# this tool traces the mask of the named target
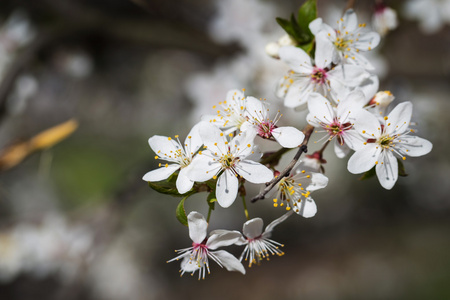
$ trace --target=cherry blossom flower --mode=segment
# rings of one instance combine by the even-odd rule
[[[218,103],[223,108],[218,110],[217,106],[213,106],[213,109],[217,109],[217,115],[207,115],[201,118],[202,120],[207,121],[224,130],[226,134],[233,132],[239,129],[246,120],[245,115],[246,103],[246,99],[242,91],[238,90],[230,90],[227,94],[225,101]]]
[[[189,178],[194,181],[203,182],[212,178],[217,179],[216,188],[216,195],[219,205],[225,208],[230,206],[234,202],[237,195],[239,182],[238,177],[242,177],[246,180],[253,183],[264,183],[270,181],[273,177],[273,173],[265,166],[249,159],[254,152],[254,139],[257,133],[252,130],[248,130],[237,135],[229,142],[223,132],[218,128],[206,122],[202,122],[199,132],[205,146],[206,150],[199,152],[192,162],[188,172]]]
[[[398,164],[396,156],[401,157],[404,161],[407,156],[415,157],[424,155],[430,152],[432,148],[432,144],[428,141],[419,137],[408,135],[414,132],[409,126],[412,113],[412,102],[405,102],[398,105],[385,117],[381,123],[374,115],[364,110],[359,111],[358,116],[354,123],[354,127],[366,140],[361,148],[352,155],[348,162],[348,170],[352,173],[356,174],[368,171],[375,166],[376,173],[381,185],[386,189],[391,189],[395,184],[398,178]]]
[[[273,120],[269,118],[269,110],[264,102],[253,97],[247,97],[247,107],[245,115],[247,118],[248,122],[244,123],[241,129],[244,131],[250,128],[256,131],[259,136],[266,139],[275,139],[282,147],[289,148],[294,148],[299,146],[304,141],[304,134],[296,128],[290,126],[284,127],[279,127],[276,125],[282,115],[278,113]]]
[[[159,159],[170,162],[165,164],[160,163],[158,168],[147,173],[143,176],[143,180],[151,182],[165,180],[176,171],[180,170],[176,183],[177,190],[181,194],[188,192],[193,186],[194,182],[187,177],[187,168],[191,163],[194,156],[202,144],[200,136],[198,132],[200,122],[193,127],[185,140],[184,147],[182,145],[177,135],[175,136],[176,140],[169,137],[155,135],[148,140],[150,147],[156,154],[155,159]]]
[[[295,46],[297,45],[296,41],[291,38],[288,34],[286,34],[279,38],[277,42],[272,42],[266,45],[265,48],[266,53],[270,56],[274,58],[279,58],[279,51],[281,47],[288,46]]]
[[[309,155],[304,155],[306,156],[302,159],[305,169],[313,172],[324,173],[324,169],[323,165],[328,162],[323,158],[323,156],[322,151],[317,151]]]
[[[398,25],[398,21],[397,14],[395,10],[387,6],[383,3],[381,3],[376,5],[374,14],[372,19],[372,23],[374,28],[381,36],[385,36],[388,32],[395,29]]]
[[[340,95],[347,94],[349,89],[357,86],[371,75],[366,72],[364,68],[354,65],[339,65],[328,69],[326,60],[316,60],[314,65],[308,54],[299,48],[291,46],[287,46],[280,49],[279,53],[281,60],[288,64],[292,70],[289,74],[280,80],[280,84],[276,95],[280,97],[285,97],[284,104],[288,107],[297,107],[301,108],[306,105],[311,93],[316,92],[336,102]]]
[[[359,108],[358,103],[366,101],[363,92],[356,90],[349,94],[345,100],[340,102],[337,107],[333,107],[329,101],[319,94],[316,93],[312,94],[308,102],[309,113],[306,118],[308,123],[318,128],[322,128],[323,132],[327,133],[328,141],[334,140],[334,148],[336,155],[340,158],[345,157],[351,149],[355,150],[355,147],[361,144],[361,136],[353,129],[354,113]]]
[[[276,255],[281,256],[285,253],[279,248],[285,246],[275,241],[270,239],[273,229],[279,224],[287,219],[294,212],[290,211],[272,222],[267,226],[263,233],[263,220],[260,218],[254,218],[244,223],[243,228],[243,236],[235,243],[238,245],[245,245],[245,248],[240,257],[240,261],[244,260],[249,262],[249,268],[254,264],[259,264],[264,259],[269,260],[269,255]]]
[[[319,18],[310,23],[309,27],[311,31],[315,36],[316,42],[316,48],[315,57],[316,61],[324,61],[328,64],[335,63],[333,64],[344,63],[359,65],[369,70],[375,69],[370,62],[360,52],[370,51],[378,45],[380,41],[380,36],[377,32],[366,31],[366,23],[358,24],[356,14],[352,9],[348,9],[341,19],[337,21],[338,25],[338,29],[334,29],[330,26],[326,24]]]
[[[317,207],[314,201],[310,196],[313,191],[326,187],[328,183],[328,178],[322,174],[309,171],[305,166],[303,162],[299,162],[292,170],[290,175],[281,179],[277,184],[275,188],[276,190],[276,197],[273,199],[274,207],[282,207],[286,206],[286,210],[290,211],[291,209],[298,214],[306,218],[313,217],[317,211]]]
[[[212,251],[220,247],[227,246],[234,244],[238,241],[241,235],[238,231],[226,231],[222,230],[215,233],[213,231],[209,237],[207,237],[207,230],[208,224],[202,214],[194,211],[188,214],[188,218],[189,236],[193,242],[191,247],[175,251],[180,255],[167,262],[183,259],[181,263],[181,277],[186,271],[193,274],[197,271],[200,273],[198,279],[205,278],[206,272],[210,273],[209,263],[209,259],[215,261],[220,267],[224,267],[229,271],[238,271],[245,275],[245,269],[239,260],[225,250]]]

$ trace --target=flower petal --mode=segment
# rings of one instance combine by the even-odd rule
[[[362,173],[370,170],[376,163],[380,157],[381,150],[379,146],[373,143],[368,143],[362,148],[354,153],[349,159],[347,167],[349,172],[356,174]]]
[[[328,183],[329,179],[324,175],[320,173],[317,173],[311,172],[311,182],[306,188],[307,191],[315,191],[326,187]]]
[[[334,150],[337,157],[339,158],[343,158],[350,152],[350,148],[345,144],[341,145],[340,144],[336,138],[335,139],[334,146]]]
[[[243,233],[247,238],[252,239],[258,237],[262,234],[263,230],[263,220],[260,218],[254,218],[244,223],[243,228]]]
[[[279,52],[280,59],[289,65],[290,68],[297,73],[301,74],[307,72],[311,69],[312,65],[311,63],[311,59],[307,53],[301,49],[294,46],[285,46],[280,49]]]
[[[198,153],[194,158],[188,167],[186,172],[189,179],[193,181],[199,182],[203,182],[208,180],[218,173],[221,168],[221,164],[218,162],[212,160],[214,159],[210,156],[211,154],[202,153],[202,154]]]
[[[195,125],[192,128],[185,140],[185,144],[184,144],[186,151],[186,153],[192,155],[196,153],[199,149],[203,143],[203,142],[199,133],[199,128],[205,125],[200,122]]]
[[[188,218],[189,235],[192,241],[198,244],[203,242],[207,235],[207,230],[208,224],[202,214],[201,214],[197,212],[193,211],[188,215],[187,220]]]
[[[213,153],[218,153],[219,155],[227,152],[227,148],[225,143],[226,139],[225,134],[217,127],[206,122],[200,122],[201,125],[198,130],[201,137],[204,145]]]
[[[341,31],[349,31],[349,32],[353,31],[358,28],[357,27],[358,25],[357,18],[356,14],[353,9],[348,9],[344,14],[342,24],[340,21],[340,27]]]
[[[177,150],[181,148],[178,142],[169,137],[156,135],[149,138],[148,142],[152,150],[159,156],[164,159],[170,157],[168,156],[173,156],[173,153],[177,151]]]
[[[257,133],[255,129],[253,128],[246,128],[248,129],[244,132],[239,133],[238,135],[234,137],[230,143],[231,150],[230,151],[235,157],[239,157],[242,159],[252,154],[253,150],[255,146],[254,141],[255,138]]]
[[[303,141],[305,137],[305,136],[302,132],[297,129],[293,127],[288,126],[286,127],[279,127],[275,129],[272,131],[272,135],[282,147],[287,148],[294,148],[299,146]]]
[[[396,157],[389,151],[383,151],[383,153],[380,158],[381,158],[376,167],[376,173],[381,185],[386,189],[390,190],[395,184],[398,178],[398,163]]]
[[[154,182],[164,180],[166,179],[181,167],[177,164],[170,164],[172,165],[167,165],[167,167],[164,166],[157,169],[151,171],[145,174],[142,179],[149,182]]]
[[[227,246],[234,244],[238,241],[241,236],[241,233],[237,231],[216,231],[212,234],[211,234],[207,241],[206,245],[209,249],[214,250],[220,247]]]
[[[216,195],[218,203],[221,207],[226,208],[232,205],[236,198],[238,190],[238,180],[234,174],[230,170],[226,169],[219,177],[217,181],[216,188]]]
[[[264,102],[254,97],[247,97],[246,116],[250,118],[250,122],[257,121],[265,121],[267,118],[267,112],[268,110],[265,105]]]
[[[432,143],[425,139],[415,136],[404,136],[400,138],[401,142],[398,142],[396,148],[398,148],[403,150],[405,150],[401,152],[406,152],[406,155],[413,157],[423,156],[423,155],[427,154],[431,151],[433,146]]]
[[[324,124],[330,124],[335,119],[335,114],[334,110],[331,105],[329,100],[317,93],[311,93],[311,94],[308,100],[308,110],[311,112],[307,116],[307,122],[315,127],[320,127]]]
[[[271,233],[275,227],[279,224],[283,222],[290,216],[293,214],[293,211],[291,210],[273,221],[268,225],[266,227],[263,234],[263,238],[269,238],[271,235]]]
[[[316,36],[316,46],[317,44],[315,55],[315,65],[322,69],[327,67],[331,64],[333,59],[333,55],[336,50],[333,44],[330,40],[327,32],[322,30]]]
[[[317,212],[317,207],[313,199],[309,197],[305,199],[304,199],[299,203],[297,204],[298,208],[299,209],[294,209],[295,212],[300,215],[306,218],[314,217]]]
[[[395,133],[400,133],[405,132],[408,128],[411,119],[412,113],[412,102],[404,102],[397,105],[389,114],[386,121],[386,125],[388,125],[386,131],[388,134]]]
[[[354,112],[355,119],[353,128],[357,131],[358,134],[367,139],[374,139],[378,138],[381,134],[381,126],[379,120],[372,114],[364,109],[356,110]]]
[[[272,171],[265,166],[257,162],[249,160],[242,160],[236,164],[236,170],[238,174],[248,181],[256,184],[269,182],[274,176]]]
[[[193,182],[187,175],[188,167],[186,168],[182,168],[179,173],[178,176],[176,183],[176,186],[179,193],[182,194],[186,193],[190,190],[191,190],[194,184],[194,180]]]
[[[246,272],[244,267],[240,261],[235,257],[226,251],[224,250],[219,250],[213,252],[209,253],[212,254],[219,260],[220,264],[224,266],[228,271],[237,271],[242,273],[243,275]]]
[[[300,77],[290,86],[285,97],[284,101],[284,105],[287,107],[293,108],[297,107],[302,108],[307,104],[308,98],[312,91],[311,85],[311,81],[309,77]]]

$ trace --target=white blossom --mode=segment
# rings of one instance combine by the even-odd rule
[[[189,178],[194,181],[203,182],[212,178],[217,179],[216,188],[216,195],[219,205],[225,208],[230,206],[235,200],[237,195],[239,182],[238,177],[242,177],[246,180],[253,183],[264,183],[270,181],[273,177],[273,172],[263,165],[249,159],[254,152],[254,139],[256,135],[256,131],[250,130],[240,133],[228,141],[225,134],[218,128],[206,122],[202,122],[199,132],[206,150],[202,151],[194,158],[188,171]]]
[[[247,108],[245,114],[248,121],[242,126],[242,130],[245,131],[250,127],[257,132],[260,137],[267,139],[275,139],[282,147],[289,148],[294,148],[299,146],[304,141],[304,134],[297,129],[291,126],[279,127],[276,125],[282,115],[278,113],[272,120],[269,116],[269,109],[263,100],[259,100],[253,97],[247,97]]]
[[[383,4],[381,4],[376,6],[374,14],[372,18],[372,23],[374,28],[381,36],[385,36],[388,32],[393,30],[398,27],[398,23],[397,12],[393,9]]]
[[[185,272],[189,272],[193,275],[197,270],[199,273],[199,278],[205,278],[206,272],[210,273],[209,263],[209,259],[215,261],[220,267],[224,267],[230,271],[238,271],[245,275],[245,269],[238,259],[226,251],[223,250],[213,251],[220,247],[232,245],[238,241],[241,235],[238,231],[217,231],[217,233],[212,232],[208,238],[207,235],[207,230],[208,224],[205,219],[200,213],[193,211],[188,216],[189,236],[193,242],[191,247],[175,251],[180,255],[168,261],[169,262],[182,259],[181,266],[181,277]]]
[[[285,246],[283,245],[271,239],[270,239],[273,229],[279,224],[287,219],[293,212],[290,211],[272,222],[267,226],[263,233],[263,220],[260,218],[254,218],[244,223],[243,228],[243,236],[235,243],[238,245],[246,245],[240,257],[240,262],[243,259],[248,262],[250,267],[254,264],[259,264],[265,257],[268,261],[270,255],[275,255],[281,256],[285,253],[279,248]]]
[[[170,137],[156,135],[150,138],[148,141],[151,148],[156,154],[155,159],[159,159],[170,162],[165,164],[160,163],[158,168],[147,173],[143,176],[143,180],[151,182],[165,180],[176,171],[180,170],[176,183],[177,190],[181,194],[188,192],[193,186],[194,182],[187,177],[187,168],[191,163],[194,156],[202,144],[200,136],[198,132],[199,124],[198,124],[193,127],[186,138],[183,146],[178,138],[178,135],[175,136],[176,140],[175,140]]]
[[[316,44],[316,48],[315,57],[316,61],[324,61],[328,64],[335,63],[333,64],[343,63],[359,65],[369,70],[375,69],[370,62],[360,53],[369,51],[378,46],[380,41],[380,37],[378,33],[366,30],[366,23],[358,24],[356,14],[352,9],[348,9],[341,19],[337,21],[339,27],[335,29],[326,24],[319,18],[310,23],[309,27],[311,31],[315,36]]]
[[[406,16],[411,19],[418,20],[420,29],[425,33],[430,34],[435,33],[443,27],[446,23],[449,24],[450,22],[450,0],[410,0],[405,2],[404,7],[404,12]]]
[[[274,207],[284,207],[285,205],[287,211],[293,210],[296,213],[306,218],[313,217],[317,211],[317,207],[314,201],[310,196],[313,191],[326,187],[328,183],[328,179],[325,175],[318,173],[309,171],[309,169],[305,167],[303,162],[299,162],[292,170],[290,175],[281,179],[277,184],[275,188],[276,192],[273,202]]]
[[[328,62],[325,60],[318,60],[316,54],[316,62],[314,64],[308,54],[299,48],[291,46],[287,46],[280,49],[280,59],[290,66],[291,70],[288,75],[281,79],[278,87],[277,96],[285,98],[284,103],[286,107],[297,107],[301,108],[306,105],[310,95],[315,92],[319,93],[337,103],[339,98],[343,95],[347,94],[351,88],[354,88],[359,85],[371,75],[362,67],[355,65],[348,64],[344,65],[338,65],[332,68],[328,68]]]
[[[352,173],[356,174],[368,171],[375,166],[376,173],[381,185],[386,189],[391,189],[395,184],[398,178],[398,164],[396,156],[405,160],[407,156],[415,157],[424,155],[430,152],[432,148],[432,144],[428,141],[419,137],[409,135],[415,131],[409,128],[412,111],[412,106],[411,102],[405,102],[398,105],[381,121],[372,114],[365,110],[360,110],[354,124],[355,129],[366,139],[361,148],[352,155],[348,162],[348,170]]]

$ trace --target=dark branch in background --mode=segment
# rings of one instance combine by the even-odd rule
[[[314,130],[314,126],[308,125],[304,128],[303,133],[305,134],[305,138],[303,142],[300,146],[298,151],[291,162],[286,167],[279,175],[266,184],[267,185],[265,189],[251,200],[252,203],[256,202],[256,201],[264,199],[266,194],[283,178],[289,175],[292,169],[295,165],[299,159],[302,153],[307,153],[307,145],[310,138]]]

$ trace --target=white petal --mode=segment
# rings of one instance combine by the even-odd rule
[[[433,146],[432,143],[425,139],[415,136],[404,136],[400,138],[401,142],[398,142],[397,147],[401,149],[406,149],[406,155],[413,157],[415,157],[422,156],[427,154],[431,151]]]
[[[275,129],[272,131],[272,135],[282,147],[287,148],[294,148],[299,146],[303,141],[305,137],[303,133],[297,129],[293,127],[288,126],[286,127],[279,127]]]
[[[370,77],[366,79],[359,85],[358,89],[362,90],[364,93],[366,101],[365,105],[366,104],[373,98],[378,91],[379,87],[379,80],[377,75],[371,75]]]
[[[219,156],[222,153],[226,153],[227,151],[225,134],[217,127],[205,122],[200,122],[201,125],[198,130],[203,142],[207,149],[214,153],[218,153]]]
[[[362,51],[368,51],[370,46],[370,49],[377,47],[380,41],[380,36],[378,33],[374,32],[367,32],[365,33],[361,33],[361,34],[358,39],[359,40],[354,43],[354,47]]]
[[[208,224],[202,214],[201,214],[197,212],[193,211],[188,215],[187,220],[188,218],[189,235],[192,241],[196,243],[202,243],[205,238],[206,238],[207,234],[207,230]]]
[[[203,182],[208,180],[218,173],[221,168],[221,164],[212,160],[209,153],[208,154],[204,153],[202,154],[198,153],[194,158],[188,167],[186,172],[189,179],[193,181],[199,182]]]
[[[279,224],[283,222],[290,216],[293,214],[293,211],[291,210],[280,217],[271,222],[265,229],[263,235],[264,238],[269,238],[271,235],[271,233],[275,227]]]
[[[297,73],[304,73],[311,69],[312,64],[311,63],[311,59],[307,53],[301,49],[294,46],[285,46],[280,49],[279,52],[280,59],[289,65],[290,68]]]
[[[195,125],[194,125],[189,133],[186,138],[184,146],[186,147],[186,151],[188,155],[191,153],[193,154],[198,151],[201,146],[203,143],[199,133],[199,128],[205,125],[200,122]]]
[[[176,183],[176,186],[179,193],[182,194],[186,193],[190,190],[191,190],[194,184],[194,181],[190,180],[187,175],[187,173],[188,167],[180,170]]]
[[[330,81],[331,87],[333,88],[335,80],[336,81],[346,86],[355,87],[361,84],[365,80],[371,76],[363,67],[355,65],[346,64],[344,65],[339,65],[327,73]]]
[[[367,139],[364,139],[356,130],[352,129],[345,131],[344,140],[346,145],[351,149],[355,151],[356,151],[364,147],[364,141],[365,143]]]
[[[246,110],[246,114],[250,119],[250,123],[254,120],[261,121],[265,121],[267,118],[267,109],[264,103],[260,100],[253,97],[247,97]]]
[[[263,220],[260,218],[254,218],[244,223],[243,228],[243,233],[247,238],[252,239],[258,237],[262,234],[263,230]]]
[[[315,35],[322,29],[322,26],[323,22],[321,18],[316,18],[316,19],[311,22],[310,21],[309,27],[310,31]]]
[[[227,102],[232,102],[230,101],[236,102],[243,101],[244,97],[245,97],[243,92],[242,91],[237,89],[234,89],[229,91],[228,90],[226,98]]]
[[[166,179],[181,167],[177,164],[172,164],[165,167],[161,167],[157,169],[151,171],[145,174],[142,179],[149,182],[154,182],[164,180]]]
[[[401,133],[406,131],[410,123],[411,118],[412,114],[412,102],[404,102],[399,104],[390,112],[386,121],[386,125],[390,124],[385,131],[388,133]]]
[[[310,77],[301,77],[296,80],[288,90],[284,101],[284,105],[291,108],[300,107],[306,105],[308,98],[312,91],[310,83]]]
[[[308,110],[311,112],[307,116],[307,122],[312,125],[316,127],[321,127],[321,123],[330,124],[335,117],[335,113],[331,105],[329,100],[317,93],[311,93],[311,94],[308,100]]]
[[[181,263],[181,268],[182,272],[187,272],[191,273],[199,269],[200,268],[197,263],[190,259],[190,254],[191,253],[187,252]]]
[[[220,247],[227,246],[234,244],[238,241],[241,236],[241,233],[237,231],[214,231],[208,239],[206,245],[209,249],[214,250]]]
[[[355,118],[354,125],[354,129],[362,136],[367,139],[374,139],[378,138],[381,134],[381,126],[379,120],[372,114],[364,109],[361,109],[354,112]]]
[[[355,30],[358,26],[357,18],[356,13],[352,10],[354,9],[348,9],[343,16],[342,29],[341,31],[348,31],[350,32]]]
[[[381,151],[381,148],[377,145],[373,143],[369,143],[366,145],[364,147],[354,153],[350,158],[347,166],[350,173],[357,174],[362,173],[370,170],[375,164],[379,159]]]
[[[273,179],[274,176],[272,171],[265,166],[259,163],[249,160],[242,160],[236,164],[236,171],[245,179],[250,182],[258,184],[260,183],[264,183],[268,182]]]
[[[255,145],[254,140],[257,134],[255,130],[251,128],[248,128],[245,132],[241,132],[236,136],[233,139],[230,143],[231,150],[230,151],[235,157],[239,157],[242,159],[252,154],[253,149]]]
[[[149,138],[148,142],[151,148],[156,154],[162,158],[167,158],[165,157],[173,156],[173,154],[176,150],[180,149],[180,145],[174,140],[168,137],[156,135]]]
[[[343,158],[350,152],[350,148],[345,144],[344,145],[340,145],[337,138],[335,138],[334,147],[334,149],[335,153],[338,158]]]
[[[392,153],[388,151],[384,151],[380,158],[381,158],[376,167],[376,173],[381,185],[386,189],[390,190],[395,184],[398,178],[398,163],[396,157]]]
[[[307,199],[303,199],[300,203],[297,204],[299,209],[298,213],[295,208],[295,211],[296,213],[306,218],[309,218],[314,216],[317,212],[317,207],[313,199],[311,198],[305,198]]]
[[[324,175],[320,173],[311,173],[311,182],[306,188],[307,191],[315,191],[326,187],[328,183],[329,179]]]
[[[333,58],[333,54],[335,50],[335,48],[333,44],[330,40],[327,32],[323,31],[320,31],[316,36],[316,46],[317,44],[315,55],[315,65],[319,67],[320,68],[325,68],[329,66],[332,62]]]
[[[224,250],[213,251],[212,253],[228,271],[237,271],[242,273],[243,275],[246,272],[244,267],[240,261],[235,257],[226,251]]]
[[[238,180],[235,175],[234,176],[230,170],[226,169],[219,177],[217,181],[216,188],[216,196],[218,202],[221,207],[226,208],[232,205],[236,198],[238,190]]]

